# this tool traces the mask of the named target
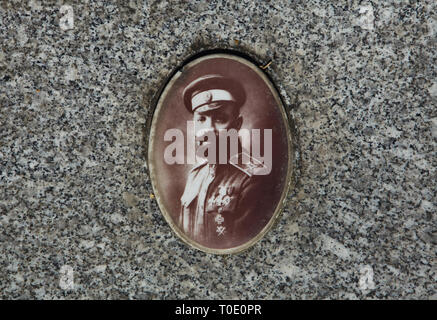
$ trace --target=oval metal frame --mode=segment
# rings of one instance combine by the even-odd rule
[[[248,249],[260,240],[270,231],[277,221],[281,214],[286,203],[293,181],[294,150],[294,145],[292,137],[292,122],[286,113],[284,105],[278,91],[271,80],[259,66],[252,62],[252,59],[243,57],[243,54],[238,54],[222,52],[218,53],[207,53],[190,59],[172,73],[160,92],[154,109],[150,116],[149,129],[149,136],[146,147],[149,176],[159,208],[165,219],[177,236],[187,244],[194,248],[204,252],[223,255],[240,253]],[[273,214],[266,226],[254,237],[246,243],[232,248],[224,249],[215,249],[203,246],[194,241],[184,234],[174,222],[172,218],[165,208],[159,193],[155,192],[156,188],[157,175],[156,170],[153,165],[152,157],[153,153],[152,142],[155,137],[155,132],[156,122],[166,96],[169,90],[185,69],[203,61],[211,58],[225,58],[232,59],[244,64],[256,72],[262,78],[269,88],[273,95],[281,111],[282,119],[286,128],[288,152],[289,158],[287,168],[286,184]]]

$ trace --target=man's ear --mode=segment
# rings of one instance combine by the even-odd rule
[[[235,120],[234,125],[234,127],[237,131],[240,130],[240,129],[242,125],[243,119],[241,115]]]

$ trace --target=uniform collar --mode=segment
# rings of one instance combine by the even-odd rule
[[[208,162],[207,159],[203,159],[199,160],[191,169],[190,172],[192,172],[204,166],[209,163]]]

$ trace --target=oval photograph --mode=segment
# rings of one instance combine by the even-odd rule
[[[160,210],[171,227],[182,240],[194,247],[206,252],[224,254],[239,252],[251,246],[271,228],[280,211],[287,194],[292,172],[292,154],[291,133],[287,116],[276,89],[261,69],[247,59],[232,54],[209,54],[193,60],[182,67],[173,75],[162,91],[153,114],[148,145],[148,163],[151,181]]]

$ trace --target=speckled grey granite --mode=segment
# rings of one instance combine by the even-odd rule
[[[437,7],[435,1],[237,1],[232,4],[219,1],[82,1],[14,1],[1,1],[0,12],[0,298],[88,299],[92,298],[135,299],[161,298],[387,299],[406,298],[437,299],[436,266],[437,223],[436,218],[437,72],[436,67]],[[277,84],[296,126],[300,157],[296,185],[278,225],[250,250],[236,256],[215,256],[191,249],[174,236],[154,201],[145,163],[146,118],[154,96],[171,71],[187,57],[204,49],[220,47],[242,50],[262,63],[273,61],[266,71]],[[74,28],[65,31],[60,28],[60,6],[70,3],[74,11]],[[70,266],[74,272],[74,284],[67,288],[60,284],[62,266]]]

